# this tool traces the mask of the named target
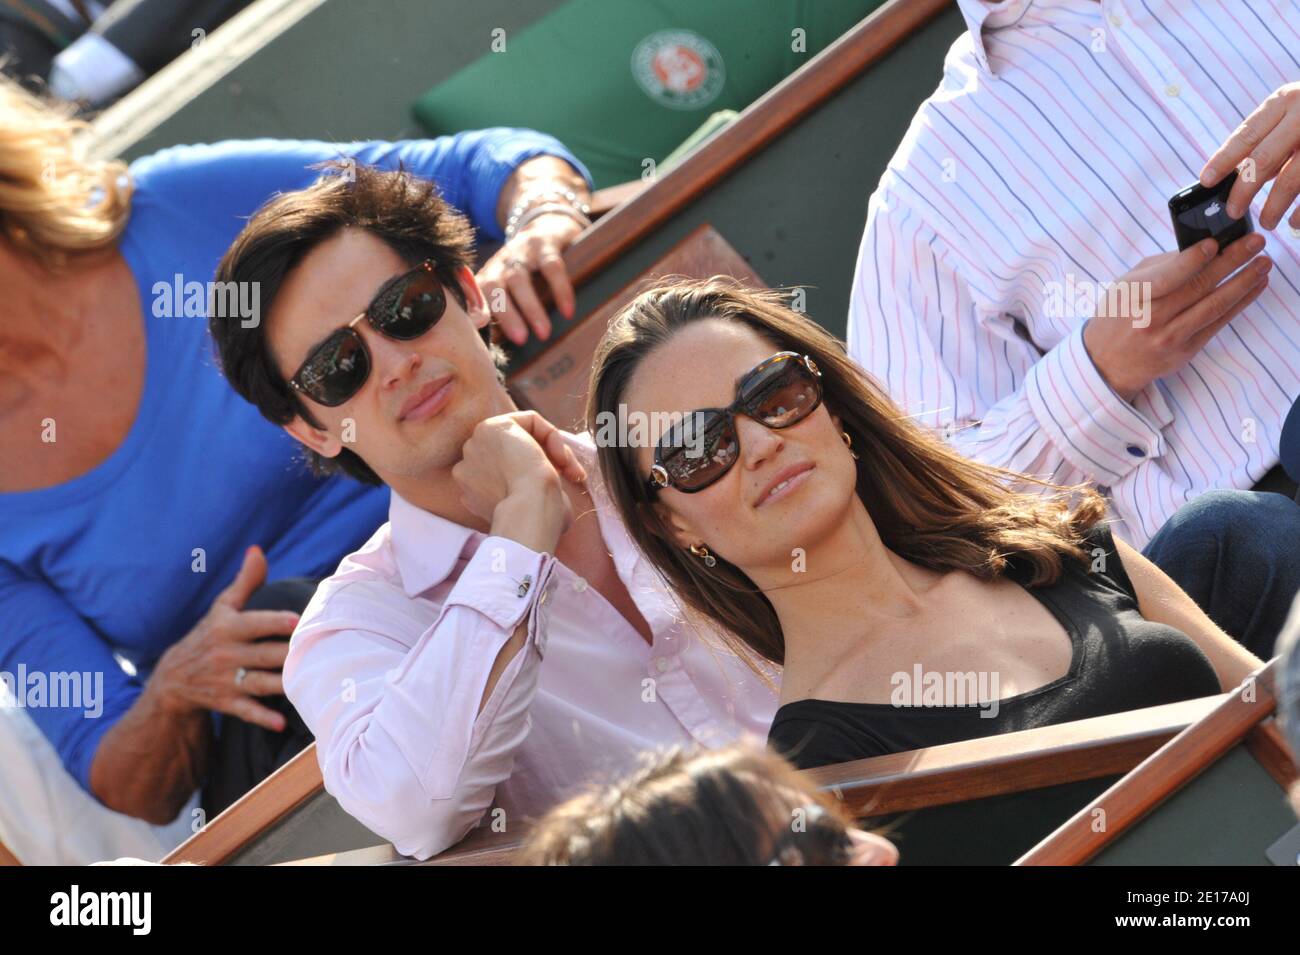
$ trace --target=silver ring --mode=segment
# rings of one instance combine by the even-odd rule
[[[239,667],[236,671],[234,679],[235,685],[238,687],[242,687],[243,683],[249,673],[244,667]]]
[[[523,260],[517,257],[511,257],[505,261],[508,268],[513,268],[518,267],[527,269],[527,263]]]

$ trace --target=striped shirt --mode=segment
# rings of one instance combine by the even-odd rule
[[[1265,249],[1275,262],[1268,289],[1179,372],[1155,381],[1128,403],[1097,372],[1082,342],[1088,299],[1148,256],[1176,248],[1167,198],[1196,181],[1203,165],[1244,119],[1278,87],[1300,79],[1300,7],[1295,0],[1007,0],[999,5],[958,0],[970,29],[949,50],[940,87],[921,107],[871,199],[855,277],[848,324],[849,352],[919,421],[944,431],[958,448],[974,458],[1060,483],[1093,482],[1109,497],[1119,533],[1139,548],[1184,503],[1209,488],[1249,488],[1278,461],[1279,431],[1300,386],[1300,232],[1281,222]],[[1270,190],[1266,185],[1251,207],[1256,220]]]

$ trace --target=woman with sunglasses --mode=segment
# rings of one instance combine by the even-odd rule
[[[1160,571],[1106,529],[1103,500],[1092,490],[1060,488],[1045,497],[1016,487],[1040,482],[969,461],[904,417],[824,329],[786,307],[780,295],[716,280],[665,285],[643,293],[613,320],[594,357],[587,421],[610,415],[671,415],[676,424],[638,446],[598,441],[600,469],[632,536],[688,610],[704,615],[751,653],[784,666],[779,709],[770,732],[773,744],[804,768],[1210,695],[1236,686],[1260,661],[1226,635]]]
[[[588,191],[582,166],[554,139],[524,130],[492,129],[423,141],[335,144],[264,140],[173,148],[126,165],[87,158],[82,128],[63,110],[0,80],[0,286],[6,295],[0,342],[0,669],[18,706],[0,706],[0,835],[26,862],[81,862],[123,855],[154,857],[191,833],[195,817],[181,809],[206,778],[209,816],[306,741],[282,695],[280,669],[297,615],[318,580],[386,520],[388,490],[307,471],[294,442],[231,391],[216,369],[205,321],[209,307],[237,309],[245,328],[261,321],[257,287],[220,290],[209,284],[222,254],[250,215],[276,193],[302,188],[322,176],[321,163],[339,161],[331,174],[345,179],[366,166],[398,167],[436,184],[488,239],[514,235],[480,275],[513,291],[533,268],[550,280],[563,310],[573,299],[557,252],[583,229]],[[495,316],[509,337],[521,339],[532,303],[524,296]],[[37,683],[70,686],[75,677],[80,699],[41,700]],[[301,578],[298,584],[262,587],[269,567],[276,578]]]

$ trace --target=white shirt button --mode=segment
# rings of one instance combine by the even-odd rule
[[[655,663],[657,671],[662,674],[667,672],[670,668],[671,664],[669,658],[661,656],[656,659]]]
[[[1117,28],[1123,25],[1123,18],[1117,14],[1110,14],[1109,20],[1112,25]]]
[[[1167,96],[1172,98],[1181,96],[1181,87],[1177,84],[1168,84],[1165,89],[1165,93]]]
[[[584,593],[588,588],[588,582],[583,578],[580,577],[573,580],[572,587],[575,593]]]
[[[1300,227],[1291,227],[1289,230],[1291,236],[1294,238],[1300,239]]]

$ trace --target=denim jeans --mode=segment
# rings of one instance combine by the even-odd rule
[[[1148,543],[1142,553],[1180,585],[1217,624],[1262,659],[1269,660],[1300,585],[1300,505],[1280,493],[1219,489],[1202,494],[1178,510]]]

